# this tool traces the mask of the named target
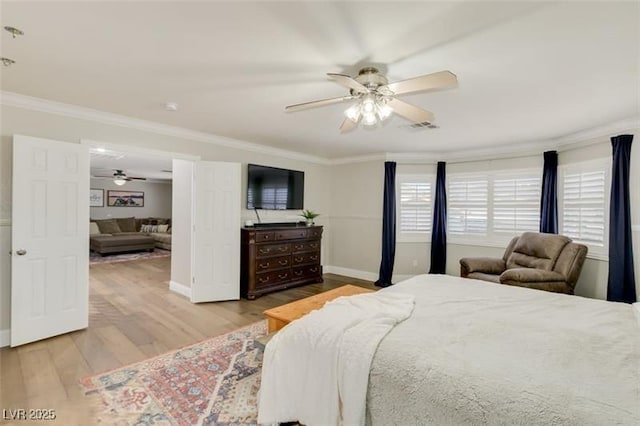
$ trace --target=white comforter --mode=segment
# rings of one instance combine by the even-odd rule
[[[633,306],[440,275],[423,275],[380,291],[384,293],[407,293],[416,296],[413,315],[389,332],[379,345],[371,365],[367,403],[367,422],[376,425],[450,425],[469,424],[514,425],[640,425],[640,328]]]
[[[306,425],[363,425],[365,421],[365,407],[369,374],[372,358],[381,339],[398,323],[410,315],[414,305],[414,296],[395,293],[373,293],[339,298],[326,304],[321,310],[315,311],[290,324],[276,334],[267,345],[264,352],[260,393],[258,422],[262,424],[297,420]]]

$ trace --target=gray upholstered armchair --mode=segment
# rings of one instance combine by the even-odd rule
[[[561,235],[528,232],[512,239],[501,259],[491,258],[464,258],[460,260],[461,270],[461,276],[504,284],[531,288],[561,293],[572,294],[581,271],[588,250],[586,246],[572,242],[570,238]]]

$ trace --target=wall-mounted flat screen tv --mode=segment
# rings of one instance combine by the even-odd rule
[[[300,210],[304,208],[304,172],[292,170],[249,164],[248,169],[247,209],[282,210]]]

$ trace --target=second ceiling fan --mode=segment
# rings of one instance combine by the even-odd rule
[[[387,78],[375,67],[366,67],[361,69],[355,78],[344,74],[331,73],[327,74],[331,79],[350,90],[350,95],[308,102],[287,106],[285,110],[290,112],[351,101],[357,102],[345,111],[346,118],[340,127],[342,133],[352,130],[361,122],[365,125],[372,126],[388,118],[394,113],[408,120],[421,125],[432,124],[434,117],[433,113],[398,99],[397,96],[416,92],[440,90],[454,88],[458,86],[457,76],[449,71],[442,71],[392,83],[388,83]]]

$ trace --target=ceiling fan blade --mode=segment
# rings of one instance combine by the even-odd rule
[[[128,180],[147,180],[147,178],[139,177],[127,177]]]
[[[424,122],[432,123],[434,118],[433,113],[400,100],[395,98],[391,98],[387,103],[388,106],[392,108],[395,113],[411,121],[418,123],[426,123]]]
[[[293,112],[311,108],[319,107],[334,104],[348,101],[352,100],[356,98],[356,96],[342,96],[344,97],[339,97],[307,102],[298,104],[290,105],[285,107],[285,111],[289,112]]]
[[[347,75],[334,73],[327,73],[327,77],[328,76],[339,84],[345,87],[352,89],[356,92],[361,93],[368,93],[371,91],[367,87],[363,85],[351,77]]]
[[[348,118],[345,118],[345,119],[341,125],[340,128],[341,133],[346,133],[356,128],[358,124],[359,123]]]
[[[391,83],[381,87],[388,89],[396,95],[422,91],[447,89],[457,87],[458,83],[457,76],[449,71],[442,71],[392,83]]]

